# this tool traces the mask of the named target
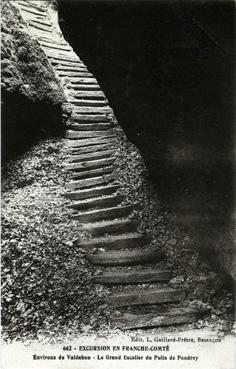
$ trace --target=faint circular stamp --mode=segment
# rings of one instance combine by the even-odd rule
[[[209,39],[199,27],[191,23],[183,22],[172,22],[170,23],[159,23],[149,39],[146,48],[146,55],[148,68],[153,77],[157,79],[162,83],[173,88],[188,88],[201,82],[206,76],[209,70],[211,63],[211,55],[209,47]]]

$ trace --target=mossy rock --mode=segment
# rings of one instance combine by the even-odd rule
[[[2,88],[12,92],[19,92],[35,101],[39,101],[46,100],[54,105],[63,103],[65,100],[64,92],[58,81],[50,64],[37,41],[32,38],[26,25],[17,8],[12,1],[5,0],[2,6],[2,60],[1,64],[2,70]]]

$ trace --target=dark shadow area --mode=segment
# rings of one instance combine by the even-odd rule
[[[234,251],[233,239],[230,226],[234,207],[234,165],[234,102],[235,98],[234,83],[234,37],[235,11],[234,2],[222,1],[169,2],[153,1],[84,1],[62,0],[60,4],[61,26],[65,36],[96,78],[106,94],[119,122],[129,138],[141,151],[158,192],[175,213],[177,222],[190,228],[199,249],[218,266],[218,260],[229,272]]]
[[[22,95],[15,93],[10,93],[3,91],[2,94],[2,128],[1,132],[2,138],[2,144],[1,153],[3,166],[8,160],[12,159],[28,150],[40,140],[45,138],[57,136],[63,137],[65,129],[64,125],[62,123],[62,113],[60,104],[54,105],[50,102],[43,101],[39,102],[33,101]]]

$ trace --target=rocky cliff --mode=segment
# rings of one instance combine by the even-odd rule
[[[47,135],[56,134],[62,129],[60,116],[61,114],[61,105],[64,100],[64,94],[50,64],[45,56],[36,39],[33,38],[20,14],[14,1],[7,0],[2,3],[2,44],[1,46],[2,54],[1,66],[2,72],[2,154],[3,160],[13,157],[20,153],[35,143],[38,139]]]

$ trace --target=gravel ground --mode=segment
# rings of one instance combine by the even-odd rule
[[[109,332],[108,319],[111,312],[103,301],[108,292],[107,287],[95,286],[89,281],[92,274],[101,272],[103,268],[94,269],[86,260],[84,252],[73,245],[73,241],[83,235],[78,229],[78,223],[70,218],[70,211],[67,207],[69,202],[64,196],[65,174],[62,167],[64,139],[50,139],[40,143],[21,157],[9,163],[4,170],[2,178],[2,312],[3,338],[8,342],[15,339],[26,340],[57,341],[75,337],[82,332],[88,334],[96,332],[103,335]],[[137,149],[127,141],[122,132],[118,128],[117,133],[116,165],[117,177],[121,185],[121,191],[127,195],[127,202],[134,204],[139,202],[140,206],[133,215],[141,219],[140,230],[145,231],[153,237],[152,248],[165,250],[168,260],[157,265],[172,270],[171,286],[183,287],[188,291],[186,303],[210,307],[210,316],[190,327],[200,328],[207,327],[223,334],[231,329],[233,322],[232,294],[224,288],[220,277],[213,271],[206,261],[201,259],[194,248],[192,237],[173,223],[173,215],[168,211],[160,200],[150,180],[143,161]],[[157,332],[186,329],[186,327],[163,329]]]

